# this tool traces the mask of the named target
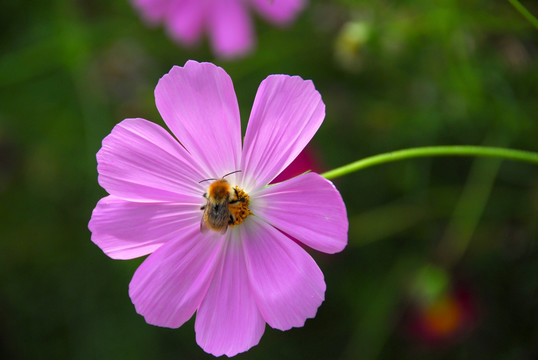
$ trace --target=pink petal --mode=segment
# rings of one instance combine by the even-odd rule
[[[127,119],[115,126],[111,133],[102,141],[102,147],[97,154],[98,169],[99,175],[98,180],[100,185],[110,194],[127,200],[192,202],[192,197],[201,197],[205,190],[197,181],[208,177],[195,166],[187,153],[171,135],[158,125],[142,119]]]
[[[239,159],[241,151],[241,134],[238,104],[230,77],[223,69],[210,63],[200,63],[193,61],[188,61],[184,67],[174,66],[169,73],[161,78],[155,90],[156,103],[160,113],[167,125],[200,166],[204,167],[208,177],[220,178],[225,174],[239,169]]]
[[[249,174],[243,180],[243,186],[247,192],[254,188],[266,185],[291,163],[311,139],[321,124],[325,115],[325,106],[311,81],[306,81],[297,76],[277,75],[271,75],[262,82],[257,92],[245,137],[242,164],[243,174]]]
[[[228,58],[244,55],[252,49],[254,42],[253,26],[247,9],[242,0],[227,0],[225,1],[215,1],[211,8],[210,17],[208,23],[210,36],[213,48],[217,55]]]
[[[129,286],[129,293],[137,312],[142,315],[149,324],[166,327],[175,328],[180,326],[192,316],[200,304],[208,288],[215,269],[215,265],[222,249],[221,235],[214,232],[204,234],[200,233],[199,223],[183,230],[182,236],[166,243],[149,256],[140,266],[135,273]]]
[[[348,222],[346,210],[342,197],[332,183],[315,173],[307,173],[264,189],[251,197],[250,209],[253,213],[287,234],[293,237],[311,248],[327,253],[335,253],[343,250],[347,243]]]
[[[109,196],[100,200],[94,210],[88,227],[92,233],[92,241],[104,251],[110,257],[116,259],[130,259],[146,255],[153,252],[163,244],[180,237],[188,225],[199,224],[202,215],[199,204],[152,203],[140,203],[122,200],[113,196]]]
[[[306,4],[306,0],[250,0],[259,13],[265,18],[270,21],[277,24],[284,25],[289,23],[294,20],[301,10],[302,11]]]
[[[207,352],[217,356],[226,355],[230,357],[247,350],[258,343],[265,329],[265,323],[258,310],[250,287],[247,275],[242,241],[237,230],[228,229],[225,241],[226,250],[222,252],[220,261],[208,291],[197,312],[195,326],[197,343]]]
[[[295,242],[256,216],[249,216],[240,228],[244,231],[243,238],[249,280],[260,312],[267,323],[274,328],[282,330],[303,326],[307,318],[313,318],[324,299],[325,285],[323,274],[311,256]]]
[[[170,4],[169,10],[166,16],[166,22],[168,30],[173,38],[188,45],[192,45],[198,41],[202,33],[205,22],[205,16],[207,12],[207,1],[201,0],[180,0]]]
[[[168,11],[171,3],[170,0],[131,0],[133,5],[139,12],[143,18],[151,24],[155,24],[164,18]]]

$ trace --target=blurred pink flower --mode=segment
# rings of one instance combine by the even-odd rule
[[[251,7],[268,21],[276,25],[283,26],[291,23],[306,4],[306,0],[132,0],[133,4],[148,23],[154,25],[163,23],[172,38],[186,45],[192,45],[198,42],[203,32],[207,30],[213,48],[216,54],[222,57],[234,57],[243,55],[254,47],[255,38],[252,21],[249,14]]]
[[[327,253],[339,252],[346,246],[348,223],[345,207],[340,195],[331,182],[312,172],[272,186],[266,186],[292,162],[311,139],[323,121],[326,109],[312,82],[296,76],[271,75],[262,82],[257,92],[242,147],[239,108],[231,80],[224,70],[212,64],[189,61],[182,67],[174,67],[159,82],[155,90],[156,105],[163,119],[179,142],[160,126],[142,119],[127,119],[118,124],[105,139],[97,155],[99,183],[110,195],[99,200],[89,224],[93,242],[113,259],[129,259],[151,254],[137,269],[129,286],[129,293],[137,311],[150,324],[174,328],[181,326],[196,312],[195,330],[198,344],[210,354],[232,356],[259,343],[267,322],[273,328],[283,330],[303,326],[306,319],[314,317],[324,298],[325,286],[322,272],[309,254],[293,241],[291,237],[312,248]],[[224,234],[216,231],[201,232],[202,207],[207,201],[202,195],[208,191],[208,183],[199,180],[220,177],[236,170],[242,171],[226,177],[230,185],[244,191],[250,199],[246,204],[252,213],[244,218],[242,223],[228,228]]]

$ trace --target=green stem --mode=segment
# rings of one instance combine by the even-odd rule
[[[521,3],[517,0],[508,0],[519,13],[524,17],[533,25],[538,29],[538,21]]]
[[[422,147],[405,149],[387,153],[380,154],[365,158],[321,174],[324,178],[331,179],[336,178],[368,167],[389,162],[419,157],[442,156],[469,156],[490,157],[529,162],[538,164],[538,153],[526,151],[494,147],[473,146],[463,145],[456,145],[452,146],[438,146]]]

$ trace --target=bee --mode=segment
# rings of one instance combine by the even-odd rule
[[[239,197],[237,189],[233,188],[225,178],[227,176],[241,171],[239,170],[227,174],[219,179],[205,179],[199,182],[215,180],[213,183],[211,183],[207,192],[203,194],[204,198],[208,201],[199,209],[204,210],[200,225],[200,229],[202,233],[206,233],[209,230],[219,231],[223,235],[227,230],[228,226],[234,224],[235,219],[229,207],[229,206],[240,202],[245,202],[244,198]]]

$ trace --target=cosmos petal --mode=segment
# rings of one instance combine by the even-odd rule
[[[210,63],[200,63],[193,61],[188,61],[184,67],[174,66],[169,73],[161,78],[155,90],[156,105],[164,121],[181,143],[193,157],[197,163],[204,167],[205,178],[220,178],[225,174],[239,169],[239,161],[241,150],[241,134],[238,104],[231,79],[223,69]]]
[[[324,299],[324,294],[326,288],[322,272],[309,254],[296,243],[285,235],[255,216],[249,216],[239,228],[244,231],[243,238],[249,280],[260,312],[267,323],[274,328],[282,330],[303,326],[307,318],[313,318]]]
[[[182,235],[160,247],[143,262],[136,271],[129,286],[129,293],[137,312],[142,315],[149,324],[165,327],[176,328],[192,317],[205,295],[211,281],[217,261],[220,257],[223,242],[217,233],[213,232],[206,234],[199,233],[199,223],[184,230]]]
[[[228,229],[227,238],[223,240],[226,244],[212,281],[206,295],[197,312],[195,326],[197,343],[207,352],[217,356],[226,355],[230,357],[247,350],[258,343],[265,329],[265,322],[258,310],[248,280],[243,249],[243,239],[238,238],[239,232],[235,229]]]
[[[256,216],[260,217],[280,230],[293,237],[311,248],[327,253],[335,253],[343,250],[347,243],[348,221],[345,205],[339,192],[330,181],[315,173],[307,173],[263,189],[251,197],[250,208]]]
[[[202,0],[181,0],[170,3],[170,8],[166,16],[167,18],[166,24],[169,32],[172,37],[187,45],[191,45],[197,42],[202,34],[205,23],[206,1]]]
[[[245,137],[242,164],[243,174],[249,174],[243,178],[243,186],[247,192],[258,187],[266,185],[291,163],[311,139],[321,124],[325,115],[325,106],[311,81],[306,81],[297,76],[277,75],[271,75],[262,82],[257,92],[247,129]]]
[[[304,0],[250,0],[261,16],[276,24],[284,25],[293,21],[300,11],[304,8],[306,1]]]
[[[155,24],[162,20],[168,12],[170,8],[170,0],[131,0],[132,4],[146,21],[152,24]]]
[[[201,215],[199,204],[154,203],[126,201],[112,196],[108,196],[101,199],[93,211],[89,224],[89,228],[92,233],[92,241],[104,251],[110,257],[116,259],[130,259],[150,254],[163,244],[179,237],[189,225],[199,224]]]
[[[193,197],[201,198],[204,188],[198,183],[198,179],[205,179],[201,171],[192,161],[189,155],[170,134],[158,125],[142,119],[127,119],[116,125],[112,131],[102,142],[102,147],[97,154],[98,183],[110,194],[126,200],[143,201],[163,201],[192,202]]]
[[[208,28],[213,48],[218,56],[229,58],[242,55],[248,52],[253,47],[254,39],[254,32],[252,23],[247,9],[242,0],[229,0],[225,1],[217,1],[212,5],[208,24]]]

